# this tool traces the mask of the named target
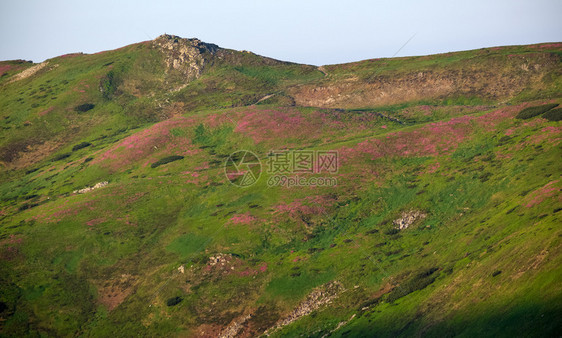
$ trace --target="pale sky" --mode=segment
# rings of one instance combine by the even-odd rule
[[[288,61],[318,65],[349,62],[372,58],[393,56],[412,36],[415,36],[398,52],[397,56],[422,55],[495,46],[562,41],[562,0],[403,0],[337,0],[252,0],[138,1],[98,0],[94,1],[60,0],[47,1],[33,0],[0,0],[0,60],[23,59],[39,62],[52,57],[73,52],[91,53],[121,47],[128,44],[152,39],[163,33],[173,34],[188,38],[194,37],[227,48],[252,51],[258,54]]]

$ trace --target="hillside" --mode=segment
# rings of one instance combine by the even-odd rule
[[[19,60],[0,63],[0,336],[244,336],[413,336],[559,336],[562,307],[562,225],[561,164],[562,43],[491,48],[419,57],[380,59],[319,67],[290,63],[165,34],[156,39],[97,54],[68,54],[36,64]]]

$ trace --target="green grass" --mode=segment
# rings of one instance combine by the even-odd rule
[[[193,254],[198,253],[205,249],[206,246],[211,239],[211,238],[195,234],[187,234],[177,238],[171,243],[167,246],[167,250],[176,253],[181,257],[186,258],[191,257]]]
[[[503,64],[505,72],[522,72],[514,58],[521,56],[542,60],[556,57],[548,47],[541,53],[530,47],[508,47],[422,57],[376,60],[327,67],[327,78],[314,67],[278,62],[247,53],[229,52],[183,89],[177,74],[165,73],[160,52],[144,43],[105,53],[50,59],[60,66],[8,85],[0,78],[0,261],[0,336],[39,336],[43,335],[142,336],[193,335],[205,328],[224,329],[235,319],[252,312],[243,333],[256,337],[292,312],[315,289],[336,280],[345,288],[333,301],[275,332],[273,336],[415,336],[556,335],[561,301],[560,210],[560,139],[556,108],[531,121],[514,118],[521,109],[489,96],[460,94],[378,107],[353,107],[341,110],[297,107],[272,102],[249,107],[267,94],[289,95],[291,85],[335,82],[352,75],[369,82],[374,74],[399,77],[411,72],[461,70],[468,61],[476,68],[492,70]],[[267,187],[266,161],[269,150],[285,149],[338,150],[341,162],[337,187]],[[222,165],[228,156],[239,149],[253,150],[262,161],[262,179],[244,190],[227,182]],[[380,140],[382,150],[402,144],[417,149],[420,142],[448,143],[448,150],[409,155],[397,150],[380,157],[370,154],[372,141]],[[412,209],[426,214],[405,230],[398,230],[393,221]],[[512,99],[545,110],[532,85]],[[228,255],[228,264],[209,266],[209,256]],[[109,180],[109,185],[80,195],[72,192]],[[84,104],[96,105],[83,114],[73,109]],[[546,90],[554,93],[559,79],[553,77]],[[480,118],[506,111],[490,121]],[[465,127],[447,131],[466,119]],[[115,299],[116,306],[110,309],[106,299]],[[31,65],[15,63],[21,70]]]

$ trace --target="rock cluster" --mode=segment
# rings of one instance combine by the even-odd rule
[[[46,66],[47,66],[48,62],[46,60],[45,62],[38,64],[26,69],[19,73],[13,76],[10,82],[12,82],[24,79],[33,75]]]
[[[108,185],[108,181],[103,181],[105,182],[100,182],[91,187],[87,187],[79,190],[74,190],[73,193],[76,193],[81,194],[86,193],[96,189],[104,187]]]
[[[200,77],[206,64],[208,63],[209,55],[215,54],[219,48],[217,45],[205,43],[197,39],[186,39],[172,35],[165,34],[160,36],[153,41],[154,46],[155,46],[164,52],[167,71],[176,70],[184,74],[188,81],[196,79]]]
[[[227,254],[217,253],[216,255],[212,256],[209,257],[208,267],[215,267],[215,269],[224,270],[234,270],[235,268],[232,263],[234,263],[233,258],[231,254]]]
[[[266,331],[265,335],[271,334],[278,329],[295,321],[304,316],[308,315],[322,306],[331,303],[336,298],[345,290],[342,284],[338,281],[333,281],[317,288],[307,296],[306,300],[305,300],[286,317],[280,321],[272,328]]]
[[[243,324],[249,319],[251,318],[251,314],[246,314],[248,315],[243,316],[240,318],[234,320],[219,336],[219,338],[233,338],[237,336],[239,331],[243,328]]]
[[[229,254],[225,254],[219,253],[214,256],[210,256],[209,259],[209,265],[213,266],[218,265],[216,266],[220,265],[223,266],[230,261],[231,257],[231,255]]]
[[[403,212],[401,216],[401,217],[393,221],[394,224],[401,230],[406,229],[416,221],[416,220],[425,218],[426,216],[425,214],[419,211],[415,210],[409,210],[411,211]]]

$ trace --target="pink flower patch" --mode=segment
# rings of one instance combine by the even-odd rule
[[[96,158],[93,162],[95,164],[99,163],[115,170],[129,166],[133,163],[145,158],[144,166],[147,166],[157,160],[150,155],[165,150],[167,154],[172,154],[184,156],[189,156],[197,154],[201,151],[187,139],[183,138],[178,142],[170,133],[170,129],[174,128],[192,126],[194,125],[193,120],[183,117],[179,117],[157,123],[145,129],[127,137],[117,144]]]
[[[559,194],[562,190],[557,184],[560,180],[555,180],[548,183],[544,186],[538,189],[531,193],[529,197],[529,201],[526,205],[527,209],[533,207],[541,203],[545,200],[558,196],[558,201],[562,200],[562,194]]]
[[[335,201],[329,197],[323,196],[310,196],[302,199],[297,199],[290,203],[286,203],[275,206],[273,214],[278,215],[285,215],[294,220],[302,220],[300,216],[307,215],[320,215],[328,213],[328,208],[333,205]]]
[[[11,65],[0,65],[0,76],[12,69],[14,67]]]
[[[235,132],[243,134],[253,139],[254,143],[259,144],[264,143],[272,146],[278,145],[280,139],[284,140],[284,147],[288,148],[305,146],[304,141],[311,141],[315,138],[319,139],[331,137],[335,134],[353,130],[364,130],[374,126],[380,117],[373,113],[359,113],[351,116],[346,113],[321,110],[305,113],[293,108],[263,109],[252,107],[230,114],[232,121],[236,121]],[[295,140],[293,144],[290,140]]]
[[[386,138],[370,138],[352,147],[344,147],[339,149],[342,164],[356,158],[361,158],[365,156],[373,160],[383,157],[408,157],[437,156],[449,154],[455,151],[459,145],[469,137],[473,129],[472,125],[475,121],[487,130],[495,130],[497,124],[511,118],[520,110],[522,106],[513,106],[494,111],[478,117],[468,115],[451,118],[450,120],[431,123],[411,131],[403,131],[387,134]]]
[[[235,224],[239,224],[248,225],[252,223],[257,220],[257,219],[248,212],[248,213],[234,215],[234,216],[229,219],[230,223]]]
[[[441,167],[439,162],[436,162],[436,163],[429,167],[427,172],[430,173],[434,173]]]
[[[530,144],[539,144],[545,142],[550,146],[554,146],[559,143],[562,139],[562,127],[549,126],[542,129],[541,133],[533,134],[527,142]]]

